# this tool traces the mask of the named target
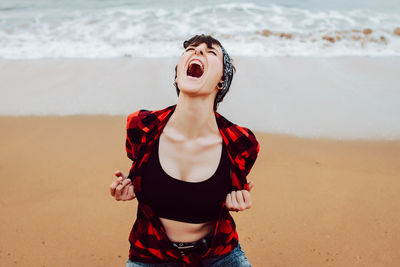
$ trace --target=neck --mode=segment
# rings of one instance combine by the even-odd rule
[[[199,138],[208,136],[211,134],[215,134],[219,132],[218,126],[213,108],[213,95],[205,98],[198,97],[191,97],[181,92],[179,95],[177,104],[175,109],[168,122],[168,126],[172,128],[180,134],[187,140],[189,139],[193,140]]]

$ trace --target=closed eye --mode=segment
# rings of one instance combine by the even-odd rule
[[[194,50],[194,48],[187,48],[186,51]]]
[[[207,52],[212,53],[215,55],[217,55],[214,51],[210,50]]]

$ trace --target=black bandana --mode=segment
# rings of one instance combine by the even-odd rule
[[[231,62],[231,60],[228,54],[222,46],[221,47],[223,54],[223,75],[222,80],[223,78],[224,84],[222,90],[219,90],[219,91],[216,96],[216,103],[220,102],[223,98],[227,92],[230,85],[232,81],[233,75],[233,66]]]

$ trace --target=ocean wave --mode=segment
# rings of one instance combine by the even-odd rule
[[[234,3],[206,4],[192,8],[185,6],[159,6],[113,5],[77,7],[62,7],[52,6],[41,9],[19,7],[1,6],[2,14],[0,21],[0,58],[106,58],[130,56],[151,57],[163,57],[178,56],[182,50],[182,41],[195,34],[202,33],[210,34],[219,39],[233,56],[274,56],[278,55],[311,56],[366,55],[379,56],[400,55],[400,17],[394,13],[385,13],[362,9],[350,10],[316,10],[304,8],[280,6],[275,4],[265,5],[249,2],[232,2]]]

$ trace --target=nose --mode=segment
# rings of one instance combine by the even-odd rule
[[[198,54],[203,55],[204,55],[204,51],[202,47],[201,46],[197,46],[195,49],[195,50],[196,55],[200,55]]]

